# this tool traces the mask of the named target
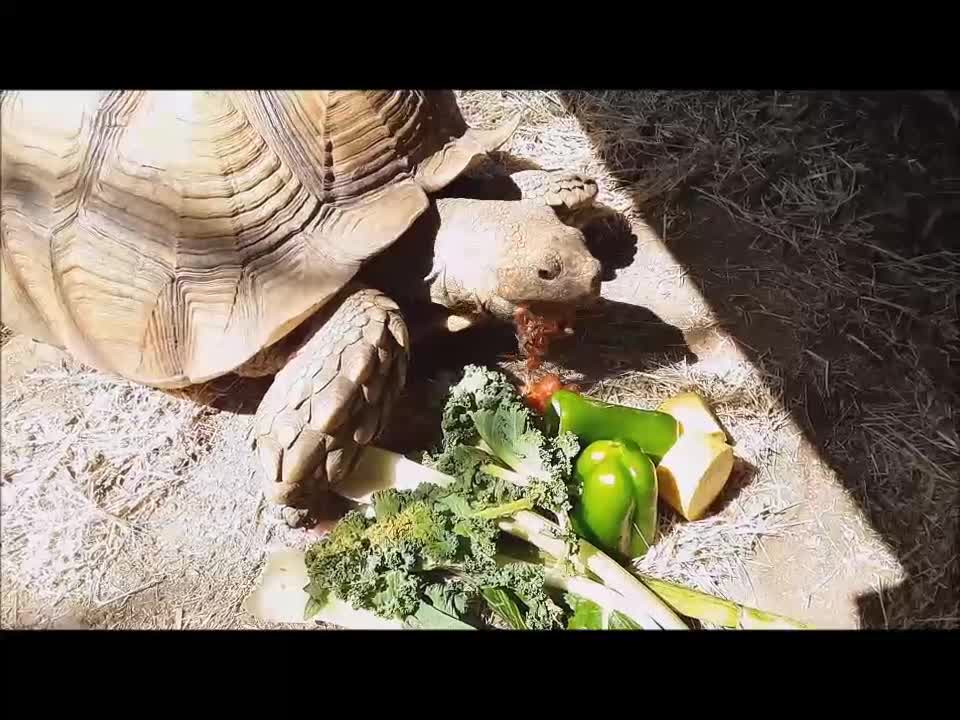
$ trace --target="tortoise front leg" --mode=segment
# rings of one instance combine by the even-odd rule
[[[597,181],[583,175],[566,171],[525,170],[510,174],[511,181],[519,188],[524,201],[545,204],[553,208],[558,216],[566,224],[587,233],[589,226],[599,219],[617,216],[616,211],[596,201],[598,190]]]
[[[513,173],[509,177],[520,190],[523,200],[541,202],[553,208],[560,213],[579,211],[592,206],[598,193],[598,187],[595,180],[576,173],[565,171],[526,170]]]
[[[404,384],[409,356],[408,330],[396,304],[379,291],[354,285],[344,291],[308,322],[304,342],[278,374],[260,404],[255,421],[256,445],[259,457],[264,493],[270,501],[283,507],[284,518],[293,527],[311,522],[329,489],[352,471],[361,448],[378,438]]]

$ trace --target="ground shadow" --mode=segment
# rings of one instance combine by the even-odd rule
[[[273,376],[268,376],[256,378],[242,377],[233,374],[229,374],[210,381],[201,387],[184,389],[176,392],[185,394],[197,403],[228,413],[251,416],[255,414],[260,403],[273,381]]]
[[[960,560],[957,556],[956,455],[948,451],[956,432],[945,425],[939,445],[930,429],[918,453],[940,466],[927,474],[898,467],[878,467],[863,427],[915,395],[930,413],[942,405],[948,422],[955,410],[957,285],[938,292],[911,292],[925,283],[923,271],[958,249],[955,239],[960,228],[960,138],[955,115],[921,95],[904,93],[815,93],[771,94],[752,121],[785,128],[791,142],[772,150],[761,165],[732,178],[748,177],[745,187],[715,177],[717,154],[738,144],[740,128],[728,129],[720,120],[730,107],[719,92],[698,117],[651,118],[656,109],[632,112],[625,102],[610,112],[601,93],[557,92],[569,112],[576,116],[615,179],[633,193],[635,207],[652,228],[672,222],[669,250],[684,267],[723,325],[752,361],[783,378],[786,403],[801,429],[902,563],[907,578],[900,586],[858,598],[861,627],[957,627]],[[817,249],[796,237],[774,238],[720,199],[700,190],[727,187],[739,206],[761,209],[799,177],[812,178],[811,156],[823,142],[834,142],[857,163],[852,169],[862,187],[857,202],[812,219],[830,229],[868,216],[874,228],[862,243]],[[664,192],[651,192],[657,179],[644,174],[642,165],[654,166],[654,157],[629,156],[625,138],[636,137],[646,151],[658,153],[658,146],[644,141],[665,131],[662,148],[678,143],[685,122],[689,127],[691,163]],[[890,438],[911,437],[909,428],[892,429]],[[922,415],[900,419],[905,426],[929,419]],[[945,469],[954,475],[952,490],[948,478],[936,476]]]
[[[735,502],[744,489],[748,487],[757,475],[758,471],[756,466],[741,456],[735,454],[734,465],[729,478],[722,491],[710,508],[709,515],[719,515],[725,508]]]

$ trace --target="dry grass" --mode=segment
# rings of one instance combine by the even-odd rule
[[[523,110],[528,124],[508,150],[548,166],[585,170],[601,177],[602,201],[657,232],[680,268],[658,267],[659,279],[691,281],[710,309],[699,313],[705,326],[712,316],[743,352],[767,391],[780,392],[776,377],[787,377],[783,406],[865,515],[867,529],[889,548],[880,566],[898,565],[899,590],[877,592],[861,611],[861,623],[888,626],[958,627],[960,611],[960,525],[960,445],[957,434],[956,364],[960,351],[957,293],[960,288],[960,258],[955,241],[960,175],[956,157],[956,105],[944,94],[930,95],[939,108],[920,97],[906,98],[746,92],[557,92],[539,93],[464,92],[463,104],[474,119],[492,121]],[[738,519],[722,516],[664,539],[664,554],[651,559],[661,572],[703,586],[733,572],[729,559],[754,549],[749,542],[727,556]],[[660,304],[661,315],[686,331],[699,322]],[[648,395],[655,375],[616,381],[621,393],[638,383]],[[636,301],[656,305],[657,297],[638,283],[631,289]],[[712,558],[688,574],[684,558]],[[762,458],[757,483],[766,484]]]
[[[4,384],[2,416],[2,511],[3,623],[4,627],[47,626],[65,622],[119,628],[236,627],[247,622],[236,612],[270,537],[277,528],[257,513],[262,504],[246,457],[237,447],[245,445],[246,423],[236,416],[220,415],[206,406],[211,390],[205,386],[187,393],[164,393],[120,381],[66,360],[18,375]]]
[[[639,241],[636,260],[607,285],[606,295],[649,309],[680,330],[701,359],[691,363],[649,343],[652,323],[627,315],[584,328],[581,345],[557,359],[595,395],[649,408],[672,392],[695,388],[711,401],[736,442],[738,472],[713,516],[692,524],[663,512],[661,541],[641,565],[648,572],[742,600],[761,568],[790,564],[767,556],[778,540],[824,559],[802,579],[806,601],[835,587],[868,588],[858,621],[870,627],[960,627],[960,481],[955,365],[960,349],[957,297],[960,256],[948,241],[960,191],[960,172],[938,141],[916,142],[921,122],[869,98],[742,92],[470,92],[459,93],[466,116],[485,126],[522,109],[526,120],[501,157],[584,172],[600,179],[600,201],[626,217]],[[253,474],[247,416],[214,412],[192,400],[150,391],[71,365],[13,376],[3,387],[2,625],[45,625],[67,614],[99,627],[245,627],[239,605],[269,544],[304,544],[264,508]],[[824,476],[854,502],[855,512],[835,509],[838,495],[809,479],[822,460]],[[577,353],[595,361],[602,371],[574,373]]]
[[[30,372],[16,388],[11,385],[4,388],[2,465],[4,469],[3,524],[4,579],[14,577],[18,583],[54,605],[87,583],[94,603],[103,602],[94,584],[99,573],[117,560],[128,538],[143,532],[142,520],[150,516],[181,481],[192,455],[209,443],[203,411],[192,403],[75,367]]]

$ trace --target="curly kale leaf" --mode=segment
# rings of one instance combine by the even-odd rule
[[[421,581],[417,576],[400,570],[390,570],[383,574],[382,589],[377,592],[373,598],[374,607],[379,614],[386,617],[404,618],[416,613],[420,602]]]
[[[461,618],[467,615],[476,592],[463,581],[455,579],[447,582],[437,582],[427,587],[424,593],[434,607],[452,617]]]
[[[455,482],[447,488],[451,493],[467,499],[472,508],[477,509],[493,505],[500,505],[519,499],[523,493],[521,487],[503,478],[491,475],[497,462],[496,458],[474,446],[450,446],[435,456],[425,456],[423,461],[425,465],[456,478]]]
[[[328,592],[351,603],[354,607],[369,609],[387,618],[403,618],[416,612],[425,582],[424,574],[434,569],[455,565],[463,559],[465,540],[454,528],[453,517],[436,511],[433,503],[419,498],[414,494],[388,490],[374,495],[376,519],[368,519],[356,510],[344,517],[329,535],[311,547],[306,557],[309,578],[308,592],[321,603]]]
[[[520,562],[503,564],[497,562],[501,533],[495,521],[477,516],[466,497],[452,493],[450,489],[435,486],[428,491],[380,491],[373,496],[375,518],[367,518],[356,511],[345,516],[329,535],[318,542],[307,552],[307,565],[310,582],[306,590],[314,601],[307,610],[315,612],[331,593],[360,609],[368,609],[383,617],[404,619],[417,627],[429,622],[442,627],[443,615],[458,621],[473,613],[477,605],[494,597],[515,598],[516,611],[525,628],[540,629],[558,626],[559,610],[546,593],[543,568]],[[497,607],[502,610],[509,605],[504,599]]]
[[[547,630],[563,627],[564,612],[545,591],[544,567],[522,562],[510,562],[484,572],[478,572],[470,579],[483,586],[482,596],[494,614],[515,629]]]
[[[473,365],[467,365],[461,380],[451,388],[443,418],[443,439],[440,452],[433,457],[425,457],[425,462],[441,472],[454,476],[464,483],[461,490],[475,496],[476,503],[501,505],[516,500],[522,495],[529,496],[537,507],[559,514],[567,513],[571,506],[573,461],[580,449],[579,440],[571,432],[553,436],[546,433],[539,418],[523,402],[519,392],[503,373]]]
[[[512,628],[518,630],[525,630],[529,629],[519,605],[510,592],[502,588],[496,587],[487,587],[482,589],[482,596],[493,614]]]
[[[444,450],[454,447],[476,445],[479,437],[470,414],[479,410],[494,409],[504,402],[510,402],[518,399],[518,393],[505,375],[497,371],[474,365],[467,365],[460,381],[451,387],[441,422]]]
[[[565,434],[559,438],[548,437],[536,424],[531,412],[526,407],[511,403],[502,405],[494,410],[477,410],[471,416],[478,433],[499,460],[529,483],[529,493],[534,499],[536,506],[558,513],[570,511],[570,480],[573,469],[573,461],[579,451],[579,444],[574,436],[573,443]],[[484,468],[487,473],[491,472],[491,468]]]

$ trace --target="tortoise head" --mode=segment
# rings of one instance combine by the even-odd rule
[[[511,322],[518,307],[523,306],[549,314],[554,310],[564,311],[591,304],[600,297],[601,264],[590,252],[581,231],[562,222],[551,208],[527,202],[443,199],[437,201],[440,223],[434,248],[434,268],[429,279],[431,300],[459,312]]]

